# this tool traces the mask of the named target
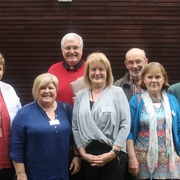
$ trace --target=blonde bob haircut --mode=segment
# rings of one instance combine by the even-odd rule
[[[86,85],[90,88],[91,88],[91,82],[89,76],[90,65],[94,63],[103,63],[105,66],[107,73],[106,85],[107,87],[111,87],[113,85],[114,79],[112,72],[111,66],[109,61],[105,55],[106,54],[104,54],[100,52],[95,52],[91,54],[87,57],[85,70],[84,75],[84,81]]]
[[[3,67],[3,71],[5,71],[5,61],[4,57],[2,53],[0,53],[0,65],[4,66]]]
[[[44,73],[39,75],[35,78],[35,79],[33,84],[32,93],[34,100],[37,100],[38,99],[38,95],[39,91],[42,87],[46,86],[51,83],[53,83],[57,91],[58,91],[58,80],[56,76],[49,73]]]
[[[149,73],[152,73],[153,75],[160,74],[164,77],[164,81],[165,81],[162,87],[162,90],[167,90],[169,86],[167,73],[166,72],[164,68],[160,63],[156,62],[152,62],[148,64],[144,67],[144,68],[142,72],[141,77],[139,83],[138,83],[141,88],[145,90],[147,89],[147,88],[143,81],[145,76]]]

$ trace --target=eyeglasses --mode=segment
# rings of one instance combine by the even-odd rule
[[[135,64],[133,63],[136,63],[138,65],[142,64],[144,61],[145,60],[138,59],[134,61],[129,60],[131,61],[126,61],[127,64],[131,66]]]
[[[63,48],[66,50],[69,51],[72,50],[70,49],[77,50],[81,48],[81,46],[67,46]]]

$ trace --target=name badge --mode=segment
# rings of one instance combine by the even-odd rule
[[[50,125],[55,125],[60,124],[59,120],[55,120],[57,119],[50,121],[49,120]]]
[[[175,116],[176,116],[176,114],[173,110],[172,112],[172,115]]]

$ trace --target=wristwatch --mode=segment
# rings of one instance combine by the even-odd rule
[[[112,150],[115,154],[117,158],[118,162],[119,165],[120,163],[120,156],[119,158],[120,151],[119,151],[116,149],[112,149]]]
[[[121,152],[116,149],[112,149],[112,151],[117,155],[115,156],[119,156],[120,153]]]

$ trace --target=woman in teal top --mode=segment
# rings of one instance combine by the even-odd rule
[[[180,179],[180,149],[179,145],[180,141],[180,112],[179,105],[177,99],[173,96],[166,93],[166,89],[169,87],[167,74],[165,70],[161,64],[154,62],[150,63],[144,68],[139,84],[143,90],[139,100],[138,96],[136,95],[133,96],[130,101],[131,121],[131,128],[130,133],[127,140],[127,148],[129,159],[129,170],[134,176],[138,176],[138,179]]]

